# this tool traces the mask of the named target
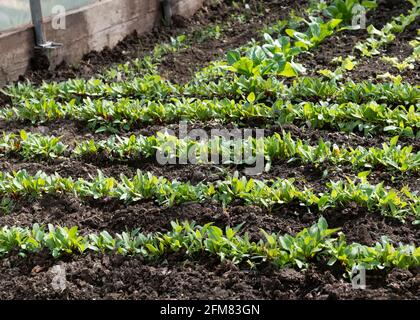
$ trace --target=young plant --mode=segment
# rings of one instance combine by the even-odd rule
[[[38,134],[27,133],[26,131],[22,130],[20,133],[21,142],[20,140],[19,153],[26,159],[38,158],[45,159],[53,159],[63,155],[67,148],[67,146],[62,143],[60,137],[45,136]]]
[[[330,5],[325,8],[324,12],[329,18],[336,19],[341,19],[345,25],[352,25],[354,15],[358,13],[362,10],[364,11],[361,13],[366,13],[368,10],[375,9],[377,6],[376,0],[371,1],[349,0],[333,0]]]

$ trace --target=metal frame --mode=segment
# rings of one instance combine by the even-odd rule
[[[163,12],[163,20],[165,25],[167,26],[171,26],[172,24],[172,9],[171,0],[160,0],[162,6]]]
[[[42,24],[43,20],[41,2],[41,0],[30,0],[30,5],[32,20],[34,26],[35,36],[35,40],[36,44],[35,48],[40,49],[54,49],[62,46],[62,44],[46,40],[45,35]]]

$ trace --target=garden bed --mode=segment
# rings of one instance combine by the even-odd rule
[[[210,222],[221,229],[242,225],[238,234],[256,242],[264,238],[261,232],[296,235],[302,230],[317,224],[322,215],[330,228],[339,228],[349,243],[373,248],[385,235],[396,249],[400,243],[417,248],[406,260],[411,262],[405,267],[392,260],[384,267],[367,270],[366,289],[354,289],[348,275],[348,262],[327,264],[330,253],[327,244],[301,264],[292,261],[279,268],[272,263],[269,256],[252,266],[245,257],[242,261],[221,261],[219,251],[204,250],[194,254],[170,249],[151,259],[144,253],[121,255],[112,250],[102,253],[89,249],[81,254],[76,247],[53,258],[47,247],[31,251],[15,245],[0,258],[0,299],[312,299],[419,299],[419,246],[420,238],[418,193],[420,189],[419,126],[413,123],[419,116],[419,74],[418,59],[413,68],[400,72],[375,56],[363,57],[353,46],[369,37],[366,30],[337,31],[313,49],[298,56],[297,61],[307,68],[306,75],[321,79],[320,70],[332,67],[332,58],[354,55],[359,63],[336,82],[337,92],[299,96],[303,90],[287,91],[283,87],[230,90],[222,85],[219,92],[213,92],[205,85],[213,81],[238,82],[235,73],[212,69],[212,61],[226,59],[227,52],[248,45],[251,39],[264,43],[264,31],[281,19],[289,19],[292,9],[295,16],[308,16],[308,1],[250,1],[233,4],[229,1],[207,4],[192,19],[175,18],[173,28],[160,27],[150,34],[142,36],[131,35],[114,48],[88,54],[78,66],[62,65],[51,71],[32,70],[11,88],[5,88],[0,100],[3,110],[11,110],[0,115],[0,129],[18,142],[0,144],[0,171],[11,174],[0,179],[1,207],[0,226],[31,228],[36,224],[69,227],[77,226],[81,236],[107,231],[113,236],[136,228],[145,233],[166,233],[172,230],[171,221],[195,221],[200,227]],[[278,100],[290,100],[293,107],[304,101],[315,105],[321,102],[343,104],[350,102],[361,105],[375,101],[374,94],[351,87],[340,96],[345,83],[369,80],[387,93],[397,88],[382,87],[390,80],[376,78],[386,72],[402,76],[401,84],[413,92],[410,97],[393,94],[376,96],[387,111],[412,112],[412,119],[400,120],[395,128],[387,128],[394,124],[367,113],[361,121],[365,129],[337,127],[340,119],[352,118],[343,110],[343,115],[320,124],[305,114],[281,123],[274,115],[201,119],[193,112],[169,119],[162,115],[147,122],[144,114],[133,121],[131,113],[122,113],[123,125],[116,122],[117,115],[97,115],[98,123],[77,116],[79,109],[62,116],[57,113],[17,113],[12,110],[39,104],[45,99],[51,99],[60,106],[90,104],[85,100],[116,103],[126,98],[132,103],[148,100],[163,104],[186,98],[219,101],[226,97],[246,108],[256,102],[272,108]],[[92,139],[98,144],[116,134],[128,139],[131,135],[153,137],[161,129],[172,129],[178,137],[181,117],[191,120],[187,129],[202,129],[209,134],[214,129],[252,128],[264,130],[264,138],[289,133],[291,138],[315,147],[323,141],[329,142],[330,157],[302,152],[274,157],[269,169],[254,177],[245,175],[245,165],[190,164],[160,165],[154,157],[129,152],[119,159],[115,150],[76,156],[74,151],[80,142]],[[61,186],[44,192],[31,187],[3,188],[15,173],[24,171],[31,177],[39,172],[89,181],[101,171],[107,177],[119,178],[122,173],[132,179],[138,170],[194,187],[214,184],[216,190],[238,171],[239,176],[265,181],[291,179],[297,189],[295,198],[278,200],[275,196],[263,194],[270,205],[248,195],[236,194],[230,202],[223,202],[222,196],[203,196],[198,199],[189,194],[179,201],[160,203],[158,190],[150,196],[127,203],[105,188],[94,196],[82,196],[84,191],[70,191]],[[404,59],[411,55],[412,49],[408,42],[417,37],[418,18],[393,40],[383,46],[380,54]],[[379,29],[400,14],[408,15],[413,6],[409,3],[392,7],[378,1],[378,8],[369,11],[367,25],[372,24]],[[109,89],[92,93],[99,85],[71,91],[47,87],[71,79],[85,81],[93,76]],[[149,74],[161,76],[151,89],[122,89],[116,93],[110,87],[121,82],[131,83]],[[40,137],[58,136],[67,150],[35,154]],[[357,181],[353,195],[334,201],[329,181],[348,183]],[[402,148],[411,146],[410,155],[403,159],[391,155],[374,155],[386,151],[395,135],[400,135],[397,144]],[[56,264],[66,271],[66,287],[62,291],[51,288]],[[378,199],[365,199],[356,193],[382,183],[385,187]],[[328,194],[329,207],[319,202],[307,203],[304,192],[313,189],[313,196]],[[143,61],[160,50],[164,52],[154,59],[155,70],[147,66],[133,67],[130,61]],[[361,147],[367,155],[346,160],[338,155]],[[292,78],[276,75],[290,89],[305,75]],[[395,192],[400,198],[384,204],[385,195],[392,199]],[[197,74],[209,67],[215,74]],[[0,237],[0,255],[3,245],[7,241]],[[365,182],[361,172],[370,171]],[[194,86],[203,86],[200,92],[192,90]],[[29,86],[28,90],[18,88],[19,84]],[[30,146],[28,141],[33,135],[35,143]]]

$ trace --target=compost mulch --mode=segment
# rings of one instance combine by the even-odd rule
[[[168,255],[157,261],[147,261],[139,257],[125,257],[116,255],[86,254],[61,257],[58,261],[44,251],[38,254],[22,257],[11,255],[0,260],[0,299],[271,299],[420,299],[420,269],[367,272],[367,290],[353,289],[341,266],[326,267],[326,261],[313,261],[308,270],[278,269],[264,264],[252,270],[246,265],[236,266],[205,255],[189,260],[184,254]],[[188,203],[167,208],[148,200],[130,204],[112,199],[78,199],[70,195],[46,195],[39,199],[26,198],[14,199],[13,213],[0,215],[0,225],[30,226],[34,223],[79,226],[81,234],[100,231],[105,229],[113,233],[139,228],[144,232],[168,231],[171,220],[188,220],[203,224],[212,222],[221,227],[243,224],[241,233],[247,232],[253,240],[261,238],[260,229],[273,232],[294,234],[316,222],[321,214],[316,208],[308,208],[294,202],[277,206],[270,210],[236,201],[224,209],[218,202]],[[158,27],[148,35],[131,34],[114,48],[87,54],[78,66],[61,65],[52,71],[33,70],[23,77],[39,84],[43,81],[58,81],[73,78],[88,78],[113,65],[147,54],[156,44],[184,32],[189,33],[211,23],[222,22],[233,13],[246,14],[249,18],[249,24],[235,22],[219,39],[201,43],[193,43],[191,48],[165,56],[159,70],[163,77],[178,83],[186,83],[194,72],[223,55],[226,50],[245,44],[253,37],[258,40],[260,27],[288,15],[284,7],[297,9],[307,1],[264,1],[264,15],[259,10],[233,9],[227,1],[217,5],[208,5],[191,19],[175,18],[174,28]],[[82,177],[87,179],[99,169],[106,175],[117,177],[122,173],[131,176],[139,169],[172,179],[194,183],[216,181],[243,167],[202,165],[183,165],[160,166],[153,160],[139,158],[127,163],[114,161],[101,157],[86,159],[57,159],[53,161],[25,161],[15,155],[0,160],[0,170],[7,171],[25,169],[32,173],[41,170],[51,174],[57,172],[64,176]],[[348,241],[372,245],[384,234],[395,243],[419,244],[420,228],[412,224],[412,217],[403,222],[385,217],[379,212],[368,210],[354,203],[340,208],[331,208],[322,213],[331,227],[340,227]],[[295,178],[298,186],[310,186],[321,193],[330,180],[352,177],[357,173],[350,167],[336,167],[326,164],[318,166],[276,161],[269,172],[260,175],[258,179]],[[35,126],[24,123],[0,123],[1,130],[18,132],[22,129],[45,134],[62,136],[65,143],[74,144],[74,140],[108,138],[108,133],[95,134],[82,123],[63,120]],[[321,138],[345,146],[379,146],[390,137],[380,135],[370,138],[355,134],[348,135],[324,130],[302,129],[292,125],[284,126],[271,125],[265,130],[266,136],[284,130],[291,132],[293,137],[315,142]],[[352,32],[346,31],[328,40],[310,55],[302,59],[311,74],[326,67],[333,57],[350,54],[354,43],[366,37],[363,31]],[[398,188],[407,185],[419,191],[419,173],[407,174],[391,173],[376,167],[368,178],[374,183],[384,181],[388,185]],[[390,7],[382,5],[374,14],[368,16],[368,22],[381,26],[393,16],[407,11],[407,6],[398,4]],[[55,275],[52,268],[60,264],[66,271],[66,288],[63,292],[54,291],[50,285]],[[413,36],[414,26],[398,37],[398,42],[389,46],[389,53],[407,56],[405,41]],[[362,68],[351,73],[356,79],[370,77],[379,66],[362,61]],[[139,134],[150,135],[163,128],[163,123],[136,128],[121,135]],[[229,127],[218,123],[195,123],[190,127],[206,129]],[[418,139],[402,138],[401,143],[413,145],[414,152],[420,148]],[[418,70],[413,70],[409,78],[418,83]],[[251,8],[261,8],[261,1],[249,1]],[[10,103],[7,97],[0,94],[0,102]],[[164,126],[178,131],[178,124]],[[260,127],[259,123],[247,123],[252,127]]]
[[[216,259],[206,256],[197,257],[192,261],[186,260],[183,255],[173,256],[163,261],[147,262],[138,257],[106,256],[88,254],[80,257],[70,257],[59,262],[49,258],[47,254],[23,258],[3,259],[0,265],[0,299],[175,299],[179,300],[188,299],[402,299],[416,299],[419,295],[419,270],[405,270],[395,269],[390,272],[377,272],[367,276],[368,287],[364,290],[353,289],[351,283],[343,279],[341,268],[325,268],[325,261],[313,264],[307,271],[300,271],[286,268],[279,270],[269,266],[262,266],[257,270],[244,270],[230,264],[222,264]],[[55,291],[50,288],[56,274],[52,267],[58,263],[66,272],[66,289],[62,291]]]

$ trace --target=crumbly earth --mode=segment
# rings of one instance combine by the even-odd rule
[[[22,258],[13,255],[0,259],[0,299],[189,299],[193,298],[216,299],[420,299],[420,270],[394,270],[368,273],[366,290],[354,290],[340,267],[326,267],[325,261],[314,261],[308,270],[276,269],[265,264],[252,271],[246,266],[235,266],[204,255],[190,260],[182,255],[166,257],[158,261],[145,261],[138,257],[88,254],[54,259],[46,252]],[[80,200],[68,195],[46,196],[41,199],[17,199],[10,214],[0,214],[0,225],[30,226],[34,223],[51,223],[66,226],[78,225],[82,234],[106,229],[112,233],[138,228],[145,232],[167,231],[171,220],[188,220],[203,224],[211,221],[220,226],[244,224],[241,231],[250,233],[251,240],[259,238],[261,228],[269,232],[294,233],[314,223],[321,214],[314,208],[307,208],[295,203],[278,206],[270,210],[235,202],[225,210],[217,202],[189,203],[169,208],[162,207],[150,201],[146,201],[128,205],[118,201],[104,200]],[[23,77],[36,83],[74,78],[88,78],[111,66],[147,54],[156,44],[182,33],[191,33],[211,23],[223,24],[230,18],[231,25],[223,31],[220,38],[202,42],[195,39],[189,49],[165,56],[158,72],[165,78],[180,84],[187,82],[195,72],[213,60],[223,57],[227,50],[241,46],[251,38],[258,39],[261,35],[257,32],[265,25],[287,16],[292,8],[298,11],[308,1],[251,1],[249,10],[243,6],[233,7],[229,1],[207,6],[190,19],[176,18],[174,28],[157,27],[152,33],[145,35],[130,35],[114,48],[87,54],[78,66],[61,65],[53,70],[46,71],[39,68],[41,61],[34,61],[34,69]],[[18,156],[0,157],[0,171],[27,169],[31,173],[41,170],[68,176],[88,178],[100,168],[106,175],[117,177],[121,174],[132,175],[140,168],[168,178],[194,182],[222,180],[226,172],[242,171],[242,167],[228,167],[202,166],[160,166],[155,161],[139,158],[129,162],[112,162],[105,158],[87,159],[60,159],[52,161],[25,161]],[[368,210],[355,204],[346,207],[326,210],[323,214],[331,227],[340,227],[349,241],[372,245],[385,234],[394,242],[420,244],[419,227],[412,224],[410,219],[404,223],[383,216],[378,212]],[[336,167],[326,164],[319,166],[277,161],[273,164],[271,170],[258,178],[264,179],[281,178],[295,178],[298,186],[310,186],[321,193],[328,181],[355,176],[356,172],[350,167]],[[302,56],[300,62],[306,66],[310,75],[316,75],[318,70],[330,68],[331,58],[351,54],[355,43],[366,38],[366,31],[344,31],[324,42],[308,56]],[[39,125],[0,122],[0,130],[10,132],[28,131],[63,137],[63,142],[73,146],[74,140],[105,139],[108,133],[95,134],[83,124],[65,120]],[[379,146],[390,137],[383,136],[365,137],[359,135],[298,128],[292,125],[280,127],[272,124],[266,126],[265,135],[284,130],[291,132],[293,137],[315,142],[322,138],[342,146]],[[418,173],[393,175],[377,167],[370,175],[371,182],[385,181],[386,185],[398,188],[407,185],[413,190],[420,190],[420,178]],[[376,75],[392,70],[388,66],[375,59],[365,59],[349,76],[356,81],[368,79],[376,82]],[[418,22],[398,36],[397,40],[386,48],[386,54],[403,58],[410,54],[406,43],[413,38],[418,27]],[[407,5],[382,6],[374,14],[368,14],[368,23],[380,27],[396,15],[407,11]],[[53,266],[59,265],[66,270],[66,290],[56,292],[51,285],[55,275]],[[122,135],[141,134],[150,135],[161,129],[162,125],[153,125],[122,133]],[[415,84],[419,82],[419,70],[415,69],[403,74],[405,80]],[[209,129],[226,125],[218,123],[194,123],[189,127]],[[419,140],[414,139],[401,139],[402,144],[412,145],[414,153],[420,150]],[[7,97],[0,95],[0,106],[10,102]],[[231,18],[232,14],[243,15],[246,22]],[[169,125],[171,129],[177,130],[177,125]],[[251,123],[250,127],[262,127]]]

